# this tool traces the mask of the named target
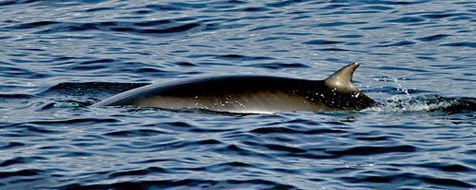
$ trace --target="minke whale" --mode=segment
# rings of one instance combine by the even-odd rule
[[[153,107],[165,109],[201,109],[219,112],[244,113],[269,113],[303,111],[309,111],[313,112],[347,110],[360,110],[374,105],[375,101],[364,94],[352,83],[353,74],[360,64],[354,63],[342,68],[324,80],[312,80],[270,76],[222,76],[183,80],[160,84],[152,84],[120,93],[97,103],[92,106],[128,106]]]

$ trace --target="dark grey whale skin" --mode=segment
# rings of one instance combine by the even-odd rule
[[[224,76],[203,78],[179,81],[162,84],[153,84],[124,92],[97,103],[92,106],[117,106],[128,105],[146,107],[155,107],[167,109],[204,109],[212,111],[239,113],[271,113],[291,111],[313,111],[360,110],[374,105],[375,101],[368,97],[357,89],[352,82],[352,74],[359,65],[354,63],[344,67],[325,80],[310,80],[268,76]]]

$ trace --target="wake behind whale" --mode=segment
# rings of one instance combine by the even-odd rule
[[[162,84],[152,84],[123,92],[99,102],[92,106],[117,106],[128,105],[146,107],[154,107],[168,109],[202,109],[220,112],[243,113],[271,113],[293,111],[324,111],[347,110],[360,110],[371,106],[376,102],[357,89],[352,82],[352,77],[359,64],[354,63],[346,66],[336,72],[324,80],[311,80],[269,76],[227,76],[203,78],[178,81]]]

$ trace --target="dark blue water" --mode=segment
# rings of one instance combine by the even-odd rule
[[[372,1],[368,0],[302,1],[298,0],[254,2],[238,1],[129,1],[113,0],[23,1],[1,0],[0,8],[0,189],[299,189],[470,189],[476,186],[476,2],[468,0],[456,1]],[[322,80],[337,69],[351,62],[362,63],[354,78],[358,87],[382,105],[357,112],[289,113],[247,115],[222,114],[193,110],[172,111],[140,108],[93,108],[89,105],[120,92],[150,83],[158,83],[193,77],[233,74],[258,74]]]

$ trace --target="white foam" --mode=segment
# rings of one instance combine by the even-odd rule
[[[365,109],[364,112],[421,112],[430,111],[434,110],[441,109],[451,106],[455,102],[447,100],[439,100],[440,96],[432,95],[416,97],[412,97],[412,96],[408,94],[402,95],[395,95],[391,97],[384,102],[376,106]]]

